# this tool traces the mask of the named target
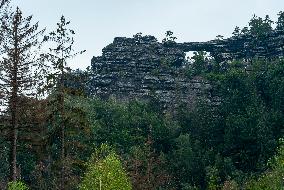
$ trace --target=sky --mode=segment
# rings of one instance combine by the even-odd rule
[[[268,15],[275,21],[277,18],[277,13],[284,10],[284,0],[12,0],[12,5],[20,7],[25,16],[33,15],[34,22],[39,21],[40,27],[45,28],[50,32],[54,29],[62,14],[71,22],[71,27],[76,31],[75,40],[75,50],[86,50],[86,53],[77,57],[70,61],[69,66],[74,69],[78,68],[83,69],[91,65],[91,57],[101,55],[102,49],[113,41],[114,37],[131,37],[135,34],[140,32],[144,35],[154,35],[160,42],[165,36],[165,32],[169,30],[174,32],[178,42],[208,41],[214,39],[218,34],[229,37],[236,26],[245,27],[254,14],[261,17]]]

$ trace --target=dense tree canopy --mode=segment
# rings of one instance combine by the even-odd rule
[[[204,80],[209,84],[189,108],[182,100],[174,109],[165,109],[162,102],[154,96],[145,101],[137,100],[119,101],[115,98],[103,99],[88,94],[91,71],[73,71],[68,67],[67,60],[85,51],[75,52],[73,50],[75,32],[68,28],[70,23],[62,16],[56,30],[48,34],[43,40],[48,47],[49,53],[38,53],[41,42],[39,38],[44,31],[38,31],[38,24],[31,24],[32,17],[23,17],[19,9],[11,13],[4,11],[3,7],[6,1],[0,1],[0,13],[8,13],[1,20],[2,36],[0,45],[1,54],[0,98],[6,105],[0,117],[0,189],[8,189],[83,189],[130,189],[145,190],[180,189],[184,190],[195,189],[280,189],[283,185],[283,171],[284,83],[284,62],[282,57],[257,57],[245,59],[220,60],[214,53],[196,52],[181,69],[183,74],[190,80]],[[237,27],[233,33],[233,38],[253,38],[253,45],[257,47],[259,41],[263,40],[267,34],[277,31],[283,31],[284,21],[283,12],[280,12],[275,27],[269,16],[262,18],[255,16],[249,21],[248,27],[241,28]],[[167,31],[163,45],[176,43],[172,31]],[[48,90],[47,96],[40,96],[36,93],[39,88],[41,92]],[[141,34],[134,35],[135,43],[140,43]],[[43,68],[51,62],[50,71]],[[10,171],[13,175],[11,179],[8,178]],[[222,40],[220,35],[216,41]]]

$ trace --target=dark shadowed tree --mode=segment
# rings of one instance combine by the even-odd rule
[[[68,28],[70,24],[70,21],[66,21],[65,17],[62,16],[59,23],[57,23],[57,30],[50,32],[47,38],[54,45],[46,55],[47,60],[51,63],[51,67],[52,71],[48,76],[48,83],[50,87],[53,87],[53,92],[56,96],[55,105],[55,111],[58,115],[60,119],[61,137],[61,158],[62,162],[61,181],[61,186],[60,184],[61,189],[64,189],[65,175],[64,161],[66,156],[65,138],[65,124],[66,118],[65,109],[66,81],[66,76],[71,70],[67,65],[68,60],[72,59],[77,55],[79,55],[86,51],[75,52],[73,47],[74,43],[74,37],[75,33],[74,30]]]
[[[8,3],[8,0],[1,0],[0,3],[0,8],[1,8],[6,4]]]
[[[282,11],[278,13],[278,19],[276,23],[277,24],[276,29],[277,30],[284,30],[284,12]]]
[[[10,0],[1,0],[0,3],[0,14],[3,14],[7,9],[5,9],[5,7],[8,8],[7,7],[9,4]]]
[[[249,24],[250,28],[250,32],[252,35],[261,36],[268,33],[272,31],[272,26],[273,22],[269,17],[267,14],[266,17],[264,19],[255,15],[254,15],[252,19],[250,20]]]

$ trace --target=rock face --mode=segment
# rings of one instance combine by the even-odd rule
[[[218,40],[214,40],[207,42],[192,42],[178,43],[171,45],[174,47],[183,50],[184,52],[193,51],[203,51],[210,52],[212,56],[219,56],[222,60],[235,59],[241,59],[239,58],[248,59],[257,57],[260,58],[265,58],[284,57],[284,30],[274,30],[270,32],[260,36],[252,35],[251,34],[234,36],[230,38],[226,39]]]
[[[195,42],[177,43],[173,42],[159,43],[155,37],[136,35],[132,38],[116,37],[112,43],[104,48],[102,56],[92,58],[92,69],[93,73],[91,81],[91,94],[103,98],[113,97],[120,100],[128,100],[135,99],[146,100],[150,97],[156,97],[168,107],[172,107],[182,102],[186,102],[191,105],[210,85],[198,77],[190,79],[185,76],[185,71],[184,66],[188,64],[185,58],[185,52],[192,51],[208,51],[217,60],[222,61],[230,59],[249,59],[255,57],[263,57],[267,58],[278,57],[283,57],[284,43],[284,35],[283,31],[275,31],[260,37],[248,35],[241,35],[222,40],[214,40],[207,42]]]
[[[126,100],[135,99],[146,100],[150,97],[156,97],[166,106],[177,105],[179,101],[188,102],[194,102],[194,100],[200,92],[201,87],[207,84],[198,79],[189,79],[183,75],[183,67],[186,62],[184,51],[180,48],[166,47],[161,43],[157,42],[156,38],[152,36],[136,36],[133,38],[123,38],[119,37],[114,39],[113,43],[104,48],[102,56],[92,58],[92,69],[94,74],[92,80],[92,90],[91,94],[104,98],[113,97],[120,100]]]

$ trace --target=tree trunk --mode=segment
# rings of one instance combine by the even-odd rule
[[[62,167],[61,176],[61,189],[64,190],[65,188],[65,118],[64,97],[64,73],[63,66],[61,72],[60,93],[60,98],[59,102],[61,118],[61,144],[62,142],[61,153]]]
[[[16,118],[17,118],[16,114],[16,110],[14,110],[12,114],[12,133],[11,144],[12,148],[11,155],[11,161],[10,165],[11,179],[12,181],[16,181],[17,179],[17,148],[18,132],[17,123]]]
[[[10,168],[11,176],[11,180],[16,182],[17,178],[17,151],[18,131],[18,108],[17,110],[18,102],[18,90],[19,92],[18,83],[18,69],[19,61],[18,40],[18,27],[17,22],[14,26],[14,32],[15,30],[14,39],[14,50],[12,60],[13,58],[13,64],[12,62],[13,67],[11,71],[11,86],[12,88],[10,101],[11,119],[11,126],[12,130],[11,145],[12,150],[11,151],[11,156],[10,160],[11,164]]]
[[[11,179],[12,181],[16,181],[17,179],[17,151],[18,131],[18,108],[17,110],[18,102],[18,90],[17,71],[17,59],[15,59],[15,61],[13,65],[14,68],[12,82],[12,94],[10,102],[11,116],[11,126],[12,130],[11,141],[11,164],[10,169],[11,175]],[[15,50],[16,52],[18,51],[16,50]]]

